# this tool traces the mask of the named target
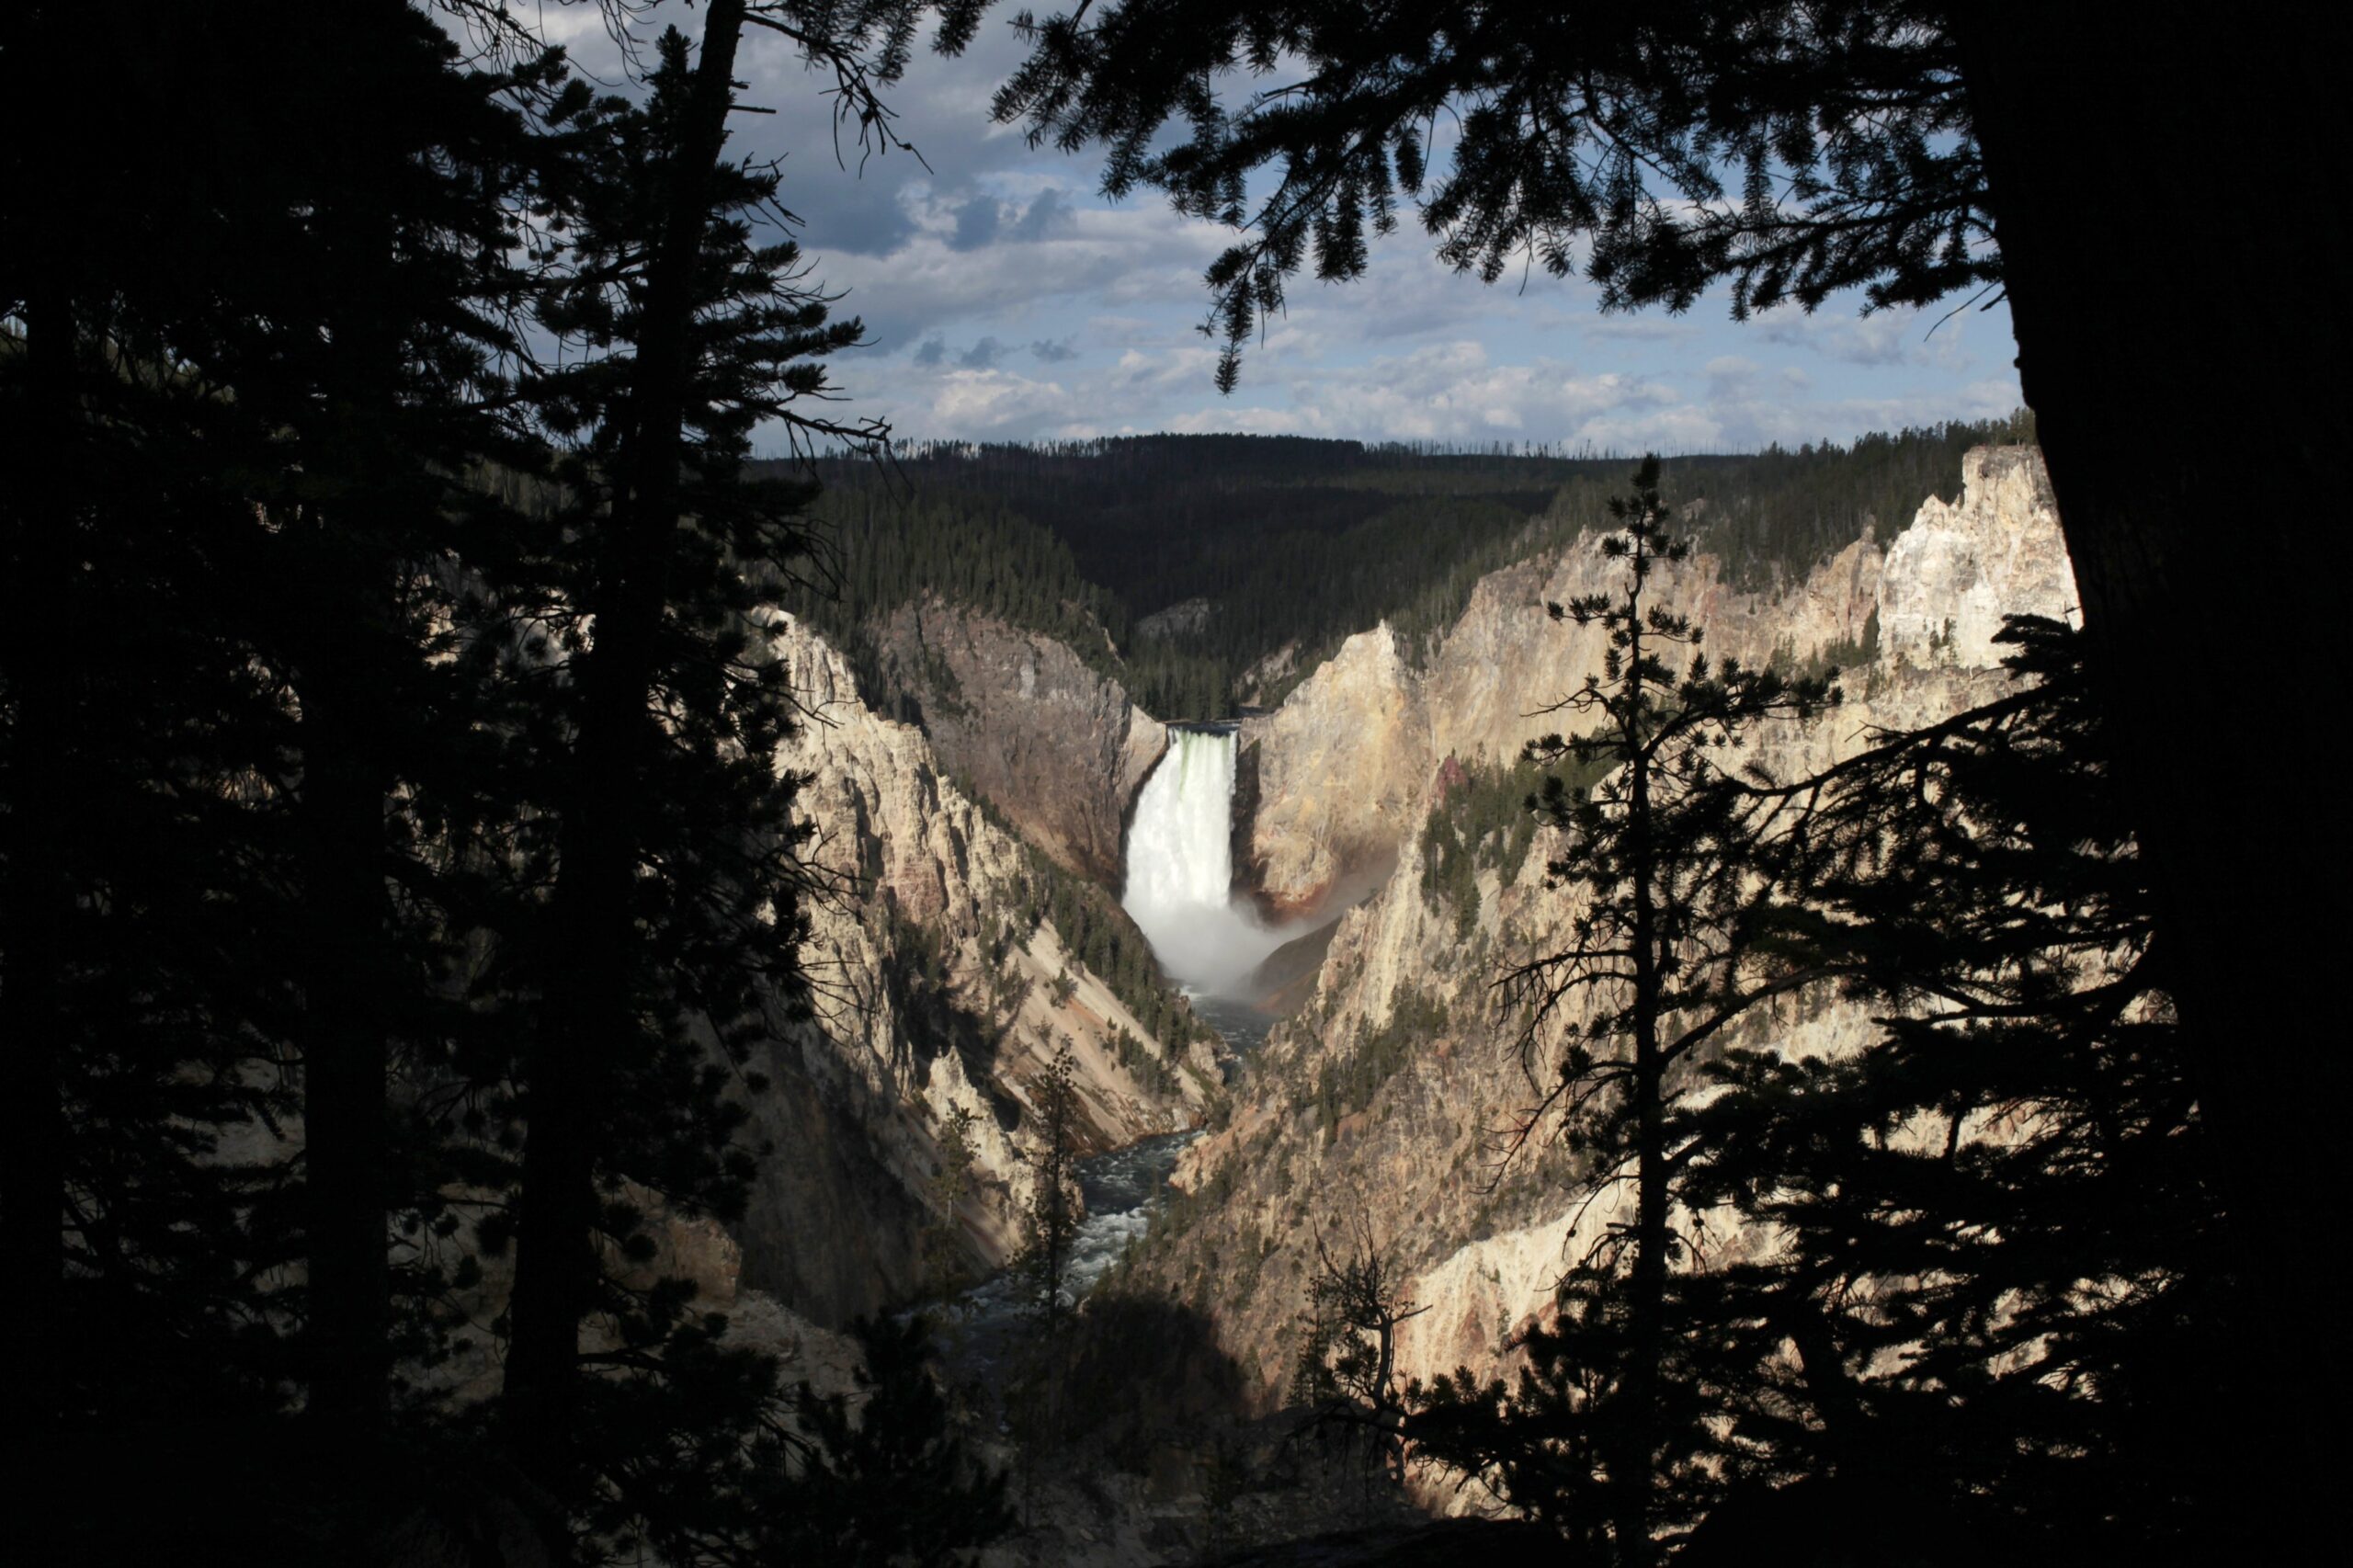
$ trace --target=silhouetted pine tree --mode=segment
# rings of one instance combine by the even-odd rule
[[[1016,1264],[1025,1280],[1027,1300],[1049,1342],[1059,1334],[1072,1308],[1066,1298],[1073,1245],[1083,1213],[1075,1193],[1080,1108],[1075,1082],[1076,1064],[1072,1047],[1065,1040],[1033,1086],[1028,1154],[1034,1187],[1025,1217],[1023,1247]]]
[[[1556,1125],[1578,1156],[1592,1197],[1630,1189],[1633,1216],[1600,1235],[1563,1284],[1558,1324],[1528,1336],[1529,1371],[1516,1393],[1443,1381],[1414,1433],[1432,1457],[1496,1480],[1514,1503],[1593,1544],[1604,1517],[1617,1561],[1633,1566],[1655,1560],[1658,1532],[1688,1524],[1711,1482],[1712,1433],[1683,1354],[1686,1325],[1670,1278],[1688,1244],[1671,1224],[1681,1181],[1698,1150],[1687,1096],[1695,1055],[1751,1006],[1822,977],[1785,964],[1759,940],[1781,861],[1777,804],[1740,790],[1722,762],[1760,722],[1808,719],[1840,699],[1834,676],[1795,680],[1702,653],[1703,628],[1649,599],[1654,572],[1688,557],[1688,542],[1670,534],[1654,458],[1633,476],[1634,494],[1609,504],[1622,528],[1601,538],[1601,554],[1624,567],[1625,587],[1548,608],[1555,619],[1607,631],[1603,668],[1553,709],[1599,721],[1582,734],[1531,743],[1532,759],[1615,767],[1582,798],[1552,775],[1530,804],[1568,835],[1550,877],[1578,898],[1568,947],[1523,962],[1502,982],[1506,996],[1527,1010],[1522,1058],[1540,1099],[1519,1120],[1513,1149]],[[1687,647],[1691,654],[1679,675],[1667,661]]]
[[[1919,1562],[2175,1557],[2222,1545],[2199,1506],[2215,1488],[2216,1466],[2180,1434],[2220,1429],[2236,1369],[2220,1335],[2226,1271],[2189,1051],[2172,1013],[2155,899],[2108,767],[2101,731],[2109,716],[2083,673],[2080,635],[2049,620],[2015,618],[2002,634],[2022,687],[1917,732],[1881,734],[1852,761],[1787,790],[1807,811],[1806,951],[1849,972],[1844,987],[1882,1014],[1881,1035],[1858,1053],[1790,1060],[1766,1049],[1732,1050],[1709,1074],[1725,1091],[1689,1119],[1706,1154],[1685,1178],[1695,1201],[1729,1203],[1778,1244],[1708,1282],[1736,1472],[1747,1479],[1714,1530],[1724,1557],[1902,1528]]]
[[[507,264],[512,191],[524,142],[515,106],[548,68],[470,69],[430,19],[398,3],[335,8],[265,5],[237,34],[176,6],[45,7],[28,19],[32,53],[68,74],[103,58],[122,108],[96,136],[10,139],[54,176],[60,240],[6,279],[6,314],[64,358],[49,380],[7,366],[9,408],[55,437],[36,472],[71,509],[10,540],[11,629],[6,801],[10,826],[39,832],[7,849],[11,916],[45,910],[46,933],[3,935],[8,1001],[54,1008],[19,1114],[72,1136],[27,1147],[49,1167],[0,1199],[12,1224],[63,1225],[28,1265],[25,1312],[50,1325],[24,1430],[48,1448],[62,1419],[73,1441],[121,1449],[132,1488],[175,1483],[235,1499],[276,1488],[290,1538],[320,1539],[382,1516],[323,1495],[371,1471],[339,1439],[374,1439],[387,1414],[393,1358],[432,1358],[429,1136],[387,1103],[395,1079],[441,1053],[455,1014],[446,845],[510,807],[461,765],[472,713],[466,677],[449,664],[457,558],[512,555],[519,521],[461,481],[515,442],[497,409],[519,280]],[[155,1510],[74,1519],[94,1539],[150,1528],[186,1515],[160,1499]],[[314,1429],[300,1444],[273,1434],[298,1403]],[[14,983],[31,962],[51,977],[48,989]]]
[[[482,465],[524,449],[506,406],[518,340],[515,313],[530,280],[509,263],[530,148],[514,97],[537,85],[544,62],[517,75],[460,68],[455,44],[426,17],[390,0],[296,20],[276,42],[285,79],[308,83],[322,121],[351,103],[371,106],[304,161],[274,254],[241,258],[273,290],[223,332],[240,408],[275,428],[279,466],[255,495],[263,532],[250,550],[260,642],[300,716],[295,803],[304,919],[293,958],[301,991],[309,1408],[360,1429],[380,1423],[389,1396],[394,1292],[388,1217],[433,1201],[415,1178],[432,1160],[387,1103],[393,1076],[431,1071],[447,1051],[454,989],[436,976],[452,962],[451,845],[514,814],[474,745],[485,697],[449,655],[466,631],[460,594],[524,550],[532,521],[467,487]]]
[[[677,1508],[710,1478],[665,1468],[658,1486],[645,1469],[681,1426],[714,1420],[685,1402],[710,1397],[708,1380],[673,1378],[676,1367],[708,1367],[721,1322],[692,1317],[681,1281],[631,1290],[598,1258],[646,1259],[648,1198],[675,1211],[734,1214],[756,1164],[740,1142],[742,1063],[800,1001],[796,946],[805,927],[790,777],[771,762],[798,711],[768,648],[777,588],[766,563],[798,556],[808,483],[744,472],[754,426],[779,418],[805,437],[874,442],[881,430],[813,417],[801,401],[823,393],[822,356],[857,340],[857,323],[829,323],[792,243],[758,244],[754,224],[774,216],[777,171],[725,162],[722,148],[742,5],[710,6],[699,57],[675,29],[663,37],[643,107],[575,97],[558,109],[570,273],[543,316],[568,341],[568,364],[530,385],[542,418],[570,447],[557,466],[563,540],[540,612],[564,660],[550,690],[561,718],[539,781],[553,822],[551,900],[529,957],[537,989],[525,1080],[518,1248],[504,1404],[506,1429],[526,1468],[579,1526],[603,1534],[637,1528],[649,1506]],[[580,1348],[584,1324],[610,1347]]]

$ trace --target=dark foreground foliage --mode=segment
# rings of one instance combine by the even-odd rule
[[[64,1562],[244,1552],[296,1561],[589,1560],[654,1543],[667,1562],[741,1562],[803,1528],[798,1465],[847,1486],[926,1488],[900,1537],[937,1558],[989,1532],[995,1483],[940,1442],[914,1341],[876,1341],[870,1421],[783,1392],[775,1355],[735,1332],[708,1287],[664,1253],[671,1224],[733,1218],[763,1154],[749,1131],[762,1043],[795,1025],[809,873],[775,748],[801,718],[770,647],[784,564],[805,555],[811,475],[745,471],[756,426],[830,449],[871,448],[886,432],[826,415],[824,358],[859,335],[810,283],[769,167],[728,155],[741,0],[699,7],[701,38],[649,38],[629,93],[598,92],[497,6],[262,4],[230,27],[204,8],[130,2],[25,10],[6,49],[10,200],[0,268],[0,415],[41,454],[0,497],[0,1021],[8,1332],[28,1347],[7,1435],[24,1540]],[[896,75],[894,28],[916,8],[881,1],[805,16],[804,53],[876,85]],[[48,78],[77,103],[116,106],[67,134],[28,119]],[[72,1485],[104,1475],[115,1493],[100,1509],[69,1507]]]
[[[1802,784],[1731,787],[1799,810],[1775,850],[1796,875],[1777,909],[1771,963],[1836,971],[1836,986],[1881,1014],[1881,1033],[1853,1055],[1790,1059],[1766,1044],[1731,1048],[1683,1080],[1696,1096],[1673,1117],[1678,1266],[1646,1306],[1610,1248],[1563,1282],[1557,1320],[1519,1342],[1529,1369],[1511,1383],[1448,1379],[1420,1392],[1406,1429],[1426,1457],[1481,1479],[1596,1551],[1615,1551],[1611,1479],[1624,1467],[1624,1383],[1643,1354],[1638,1313],[1654,1311],[1664,1329],[1649,1459],[1680,1561],[1841,1561],[1839,1542],[1899,1536],[1907,1562],[2057,1561],[2121,1552],[2171,1560],[2201,1540],[2213,1471],[2182,1434],[2211,1429],[2234,1376],[2218,1330],[2224,1271],[2186,1052],[2167,1001],[2144,869],[2120,822],[2075,632],[2050,621],[2013,620],[2015,691],[1924,730],[1879,735],[1851,762]],[[1775,1243],[1760,1258],[1711,1266],[1710,1224],[1763,1227]]]

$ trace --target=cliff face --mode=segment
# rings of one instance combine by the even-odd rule
[[[1410,669],[1387,627],[1352,637],[1272,714],[1245,722],[1244,744],[1256,749],[1263,801],[1249,825],[1250,869],[1265,903],[1290,913],[1325,903],[1353,872],[1381,865],[1421,824],[1423,797],[1444,762],[1509,761],[1527,741],[1570,727],[1567,715],[1547,710],[1600,665],[1603,631],[1549,620],[1542,607],[1615,586],[1609,566],[1592,549],[1576,549],[1515,564],[1483,578],[1426,671]],[[1658,576],[1661,597],[1708,626],[1709,650],[1756,664],[1778,657],[1798,665],[1832,654],[1849,664],[1877,634],[1886,558],[1869,540],[1859,540],[1787,591],[1767,597],[1731,589],[1713,557],[1699,556]],[[2043,582],[2049,562],[2029,551],[2007,575],[1979,571],[1967,499],[1954,509],[1932,501],[1940,536],[1964,536],[1931,562],[1919,524],[1897,541],[1910,564],[1955,576],[1969,573],[1982,597],[1998,581]],[[1902,603],[1933,602],[1944,581],[1934,578]],[[2001,493],[2020,517],[2032,511],[2026,490]]]
[[[1312,913],[1351,880],[1385,864],[1412,823],[1430,746],[1429,722],[1416,678],[1401,655],[1396,638],[1384,627],[1348,638],[1338,653],[1272,714],[1245,720],[1241,744],[1254,752],[1258,806],[1250,823],[1245,878],[1277,919]]]
[[[1378,895],[1341,918],[1303,1010],[1271,1034],[1225,1128],[1191,1146],[1177,1176],[1197,1194],[1196,1221],[1145,1260],[1145,1278],[1176,1298],[1204,1302],[1226,1348],[1274,1398],[1288,1370],[1320,1236],[1337,1250],[1368,1234],[1396,1255],[1410,1299],[1431,1309],[1402,1331],[1402,1375],[1491,1367],[1505,1335],[1549,1304],[1552,1282],[1617,1214],[1609,1199],[1579,1210],[1573,1170],[1556,1142],[1536,1142],[1499,1170],[1497,1135],[1534,1096],[1489,987],[1514,959],[1554,947],[1574,911],[1569,895],[1542,885],[1553,846],[1540,831],[1523,857],[1486,855],[1472,878],[1439,878],[1426,855],[1427,825],[1469,773],[1509,761],[1529,737],[1575,726],[1541,710],[1600,666],[1600,632],[1550,621],[1541,604],[1619,585],[1586,540],[1552,559],[1520,563],[1483,580],[1425,674],[1401,669],[1383,632],[1356,640],[1253,732],[1267,785],[1252,843],[1281,896],[1310,899],[1348,856],[1385,833],[1397,848],[1397,869]],[[2002,612],[2070,613],[2073,587],[2040,459],[2029,450],[1979,450],[1967,459],[1963,498],[1950,507],[1932,501],[1890,551],[1862,540],[1797,584],[1768,597],[1734,593],[1708,557],[1661,571],[1654,601],[1695,615],[1714,654],[1846,667],[1847,704],[1813,725],[1768,728],[1752,755],[1785,777],[1850,753],[1870,725],[1913,725],[1988,698],[2007,684],[1990,638]],[[1846,1051],[1868,1038],[1870,1019],[1831,996],[1799,995],[1745,1021],[1745,1037],[1796,1052]],[[1710,1245],[1736,1252],[1756,1238],[1717,1233]],[[1311,779],[1289,794],[1273,781]]]
[[[1120,1064],[1108,1042],[1120,1028],[1166,1054],[1100,979],[1069,956],[1051,923],[1024,917],[1027,858],[1018,841],[951,783],[922,731],[881,718],[862,701],[844,660],[805,627],[788,622],[779,648],[793,687],[814,715],[777,765],[806,775],[799,807],[817,830],[811,854],[838,886],[813,905],[813,933],[801,952],[814,987],[813,1017],[779,1020],[762,1066],[776,1086],[752,1102],[759,1131],[775,1148],[740,1231],[741,1282],[824,1324],[873,1310],[922,1288],[921,1232],[938,1218],[933,1187],[943,1131],[956,1109],[971,1112],[975,1184],[956,1217],[970,1264],[995,1267],[1014,1249],[1029,1176],[1017,1152],[1036,1077],[1062,1041],[1074,1046],[1089,1146],[1108,1147],[1191,1124],[1218,1065],[1205,1057],[1177,1063],[1174,1089],[1157,1093]],[[1058,1002],[1055,982],[1067,974],[1072,987]],[[984,628],[967,646],[994,647]]]
[[[1056,641],[935,599],[902,607],[881,631],[881,651],[889,680],[915,700],[937,759],[975,790],[1057,863],[1116,889],[1120,875],[1124,815],[1136,791],[1166,746],[1165,727],[1135,707],[1117,682],[1089,668],[1069,647]]]
[[[2033,449],[1983,449],[1969,455],[1964,497],[1954,506],[1930,497],[1913,528],[1896,539],[1888,551],[1880,633],[1887,657],[1915,666],[1984,666],[1999,663],[1993,639],[2003,616],[2024,606],[2073,603],[2073,583],[2047,476]]]

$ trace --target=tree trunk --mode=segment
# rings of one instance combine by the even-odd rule
[[[636,826],[652,722],[648,709],[679,505],[682,424],[693,369],[689,338],[699,258],[733,90],[731,76],[744,15],[742,0],[711,0],[707,11],[691,107],[651,273],[633,383],[626,403],[616,496],[601,546],[593,647],[581,664],[582,706],[574,777],[581,782],[562,831],[553,911],[562,966],[547,1001],[529,1074],[529,1100],[510,1347],[502,1401],[510,1436],[526,1472],[559,1500],[574,1493],[569,1444],[579,1324],[594,1299],[600,1119],[614,1071],[633,1030],[631,896],[637,868]]]
[[[300,603],[298,687],[302,701],[304,881],[310,940],[305,959],[305,1164],[307,1175],[311,1409],[332,1437],[364,1446],[378,1433],[389,1403],[391,1311],[387,1218],[392,1199],[388,1100],[393,968],[386,859],[386,808],[394,784],[381,728],[399,705],[399,663],[415,655],[400,639],[395,607],[403,532],[420,455],[402,449],[397,431],[406,347],[391,301],[399,299],[393,210],[411,154],[393,131],[369,124],[346,131],[324,159],[324,260],[346,284],[329,315],[322,416],[304,460],[340,492],[295,540]],[[369,6],[351,28],[350,48],[333,66],[349,102],[380,102],[408,85],[398,68],[404,18],[396,7]],[[356,1451],[344,1462],[371,1464],[371,1456]]]
[[[2342,587],[2320,540],[2342,531],[2326,514],[2347,427],[2342,97],[2316,14],[2280,8],[1997,3],[1957,6],[1954,18],[1987,169],[2027,401],[2035,411],[2082,599],[2091,674],[2117,719],[2115,767],[2158,890],[2171,986],[2201,1062],[2200,1100],[2235,1247],[2243,1419],[2222,1446],[2242,1462],[2234,1529],[2283,1530],[2323,1494],[2321,1464],[2346,1392],[2346,1350],[2313,1244],[2328,1233],[2347,1073],[2332,944],[2346,868],[2340,789],[2306,752],[2336,716],[2310,685],[2326,670],[2321,631]]]
[[[1657,936],[1656,835],[1653,812],[1651,730],[1645,687],[1642,599],[1647,540],[1635,538],[1634,588],[1628,600],[1628,779],[1629,891],[1631,903],[1633,1063],[1637,1210],[1630,1312],[1631,1339],[1620,1452],[1615,1462],[1617,1557],[1621,1568],[1649,1568],[1655,1556],[1651,1525],[1660,1377],[1665,1340],[1667,1199],[1663,1140],[1663,1072],[1659,1043],[1661,967]]]
[[[14,480],[0,557],[8,575],[4,676],[10,718],[0,831],[6,877],[0,941],[0,1254],[9,1260],[6,1322],[10,1344],[21,1347],[12,1380],[9,1440],[32,1466],[45,1463],[63,1412],[63,1381],[55,1347],[62,1321],[65,1146],[61,1074],[66,1023],[60,994],[75,908],[71,846],[83,809],[73,781],[80,715],[75,670],[80,574],[75,489],[79,435],[74,309],[62,278],[50,269],[27,292],[24,377],[31,405],[22,411],[28,460]]]
[[[304,680],[303,866],[308,941],[302,970],[306,998],[303,1053],[311,1411],[339,1437],[363,1438],[385,1415],[389,1369],[387,1036],[385,975],[384,787],[373,760],[368,728],[380,717],[366,700],[366,663],[378,653],[375,616],[322,612],[359,610],[370,595],[363,565],[347,558],[358,540],[330,537],[311,541],[326,562],[308,584],[319,596]]]

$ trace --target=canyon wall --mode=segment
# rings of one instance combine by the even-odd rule
[[[1247,825],[1248,864],[1264,903],[1288,913],[1322,905],[1352,873],[1378,864],[1421,824],[1417,803],[1447,757],[1469,764],[1516,757],[1525,742],[1568,727],[1565,715],[1549,710],[1601,664],[1602,630],[1549,622],[1542,607],[1615,586],[1614,569],[1591,549],[1573,548],[1508,566],[1483,578],[1425,670],[1409,667],[1397,637],[1386,626],[1353,636],[1274,712],[1245,721],[1244,740],[1260,780],[1262,801]],[[1710,652],[1799,667],[1834,661],[1857,669],[1859,680],[1905,672],[1992,668],[1999,664],[1991,640],[2004,612],[2072,603],[2072,583],[2040,457],[2029,448],[1983,448],[1966,457],[1963,497],[1950,505],[1932,497],[1887,548],[1866,537],[1779,591],[1754,594],[1733,588],[1717,560],[1702,553],[1660,575],[1663,598],[1707,627]],[[1934,700],[1913,680],[1884,697],[1899,706]]]
[[[811,717],[777,765],[805,775],[798,808],[816,831],[808,853],[834,885],[812,903],[813,930],[801,953],[813,989],[809,1017],[781,1017],[759,1064],[775,1086],[750,1100],[758,1131],[774,1147],[739,1233],[742,1286],[768,1293],[818,1324],[836,1324],[923,1289],[922,1232],[938,1220],[933,1190],[943,1131],[958,1109],[970,1114],[975,1179],[955,1219],[970,1265],[994,1268],[1014,1249],[1029,1176],[1018,1153],[1034,1081],[1061,1043],[1074,1048],[1086,1147],[1103,1149],[1192,1124],[1221,1064],[1198,1044],[1174,1061],[1173,1087],[1155,1089],[1119,1062],[1112,1037],[1123,1029],[1159,1057],[1168,1053],[1100,979],[1065,952],[1061,934],[1034,914],[1035,867],[1017,836],[951,781],[923,731],[878,716],[860,697],[845,660],[804,626],[786,622],[777,650]],[[983,625],[971,645],[993,646]]]
[[[1166,746],[1165,727],[1132,704],[1119,683],[1091,668],[1067,644],[935,598],[902,606],[878,631],[885,680],[913,701],[938,763],[978,793],[1056,862],[1116,890],[1120,883],[1124,818],[1141,784]]]
[[[1342,917],[1302,1010],[1273,1031],[1224,1128],[1193,1144],[1178,1172],[1189,1217],[1142,1262],[1147,1287],[1204,1305],[1224,1346],[1274,1401],[1288,1376],[1319,1244],[1339,1252],[1368,1238],[1393,1253],[1410,1300],[1429,1308],[1402,1331],[1402,1375],[1491,1367],[1506,1335],[1549,1305],[1552,1283],[1615,1216],[1614,1199],[1581,1204],[1574,1168],[1556,1141],[1537,1140],[1504,1162],[1513,1115],[1536,1097],[1527,1071],[1494,1001],[1493,980],[1514,960],[1554,947],[1574,911],[1570,894],[1545,886],[1549,829],[1514,856],[1502,823],[1461,820],[1470,784],[1513,760],[1527,739],[1579,726],[1547,708],[1600,667],[1602,631],[1551,620],[1542,606],[1620,586],[1620,573],[1587,540],[1486,577],[1424,672],[1405,668],[1385,630],[1358,637],[1247,733],[1258,748],[1264,800],[1250,827],[1253,853],[1277,899],[1313,903],[1355,858],[1392,848],[1397,867],[1379,894]],[[1990,638],[2002,612],[2070,613],[2073,585],[2040,459],[2030,449],[1972,451],[1958,504],[1929,503],[1888,550],[1865,538],[1781,590],[1743,595],[1705,555],[1659,571],[1651,602],[1693,614],[1714,655],[1845,670],[1846,704],[1812,724],[1767,726],[1753,744],[1753,759],[1787,777],[1849,754],[1871,725],[1911,726],[1987,699],[2007,685]],[[1742,1038],[1800,1052],[1845,1051],[1867,1039],[1869,1018],[1833,997],[1802,994],[1748,1016]],[[1461,834],[1476,874],[1440,878],[1431,862],[1432,833]],[[1756,1239],[1717,1233],[1707,1244],[1732,1254]]]

